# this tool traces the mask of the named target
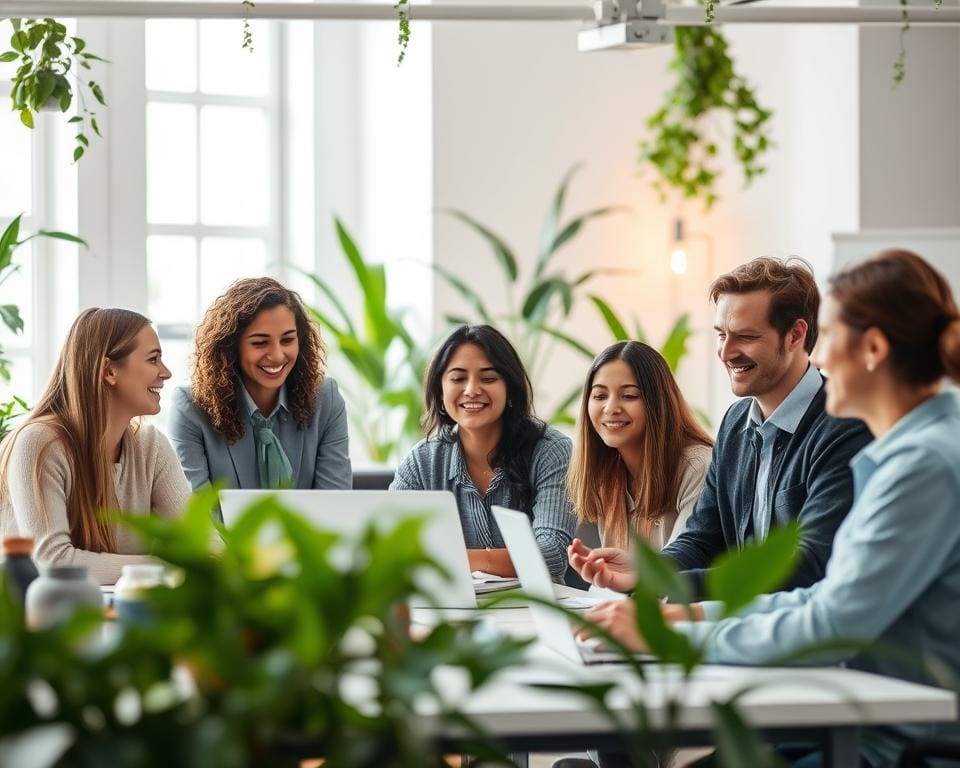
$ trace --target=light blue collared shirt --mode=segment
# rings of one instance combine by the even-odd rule
[[[284,384],[280,389],[278,403],[270,414],[261,414],[271,421],[271,429],[275,424],[275,419],[281,407],[287,416],[290,414],[286,394],[286,387]],[[239,388],[240,388],[248,417],[259,411],[259,409],[255,402],[241,381]]]
[[[757,399],[752,402],[748,421],[744,429],[755,428],[762,441],[756,484],[756,496],[753,512],[753,527],[754,537],[762,542],[769,533],[771,518],[771,505],[770,482],[776,439],[779,431],[794,433],[812,401],[822,386],[823,380],[818,370],[812,365],[808,365],[806,372],[784,400],[765,421]]]
[[[882,651],[857,655],[837,649],[817,655],[817,663],[839,662],[851,657],[850,667],[909,680],[931,682],[914,664],[934,660],[952,676],[952,686],[960,689],[960,610],[960,394],[947,390],[920,405],[899,420],[889,432],[860,451],[851,462],[856,496],[852,509],[839,528],[824,579],[810,587],[758,597],[739,617],[716,621],[724,608],[718,603],[703,603],[708,622],[676,623],[675,627],[703,645],[709,662],[751,664],[770,662],[818,643],[854,639],[904,651],[912,663]],[[875,768],[893,765],[907,739],[928,736],[960,738],[960,723],[899,725],[865,730],[862,753]]]

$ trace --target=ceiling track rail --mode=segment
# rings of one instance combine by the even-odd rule
[[[0,0],[0,17],[38,18],[48,16],[61,17],[231,19],[378,20],[396,19],[397,13],[392,3],[273,2],[269,0],[258,0],[254,9],[233,0]],[[598,0],[591,4],[421,4],[413,0],[406,10],[411,20],[438,21],[580,21],[603,25],[641,19],[648,23],[667,26],[692,26],[704,24],[704,10],[698,5],[669,3],[662,0]],[[946,6],[936,9],[928,5],[851,7],[807,6],[770,6],[742,3],[716,6],[715,24],[833,24],[902,25],[904,10],[913,25],[960,25],[960,7]]]

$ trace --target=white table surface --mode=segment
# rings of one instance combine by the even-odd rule
[[[449,697],[494,735],[593,733],[608,733],[614,728],[608,719],[593,710],[587,698],[576,694],[535,688],[536,683],[613,682],[618,686],[607,698],[612,709],[626,711],[641,696],[654,728],[666,721],[666,705],[671,699],[684,702],[678,726],[679,730],[708,731],[712,722],[710,703],[728,701],[743,689],[754,687],[739,700],[739,711],[754,727],[768,729],[861,726],[907,722],[949,721],[958,719],[957,697],[953,692],[838,667],[800,668],[745,667],[705,665],[684,682],[679,668],[653,664],[645,665],[647,680],[642,682],[628,667],[619,664],[581,665],[570,661],[536,641],[527,652],[528,664],[507,670],[464,701],[466,686],[454,671],[436,670]],[[527,608],[484,610],[504,632],[517,637],[532,637],[534,632]],[[437,620],[435,613],[422,609],[413,611],[413,620],[424,625]],[[443,611],[445,618],[460,618],[477,615],[471,611]]]

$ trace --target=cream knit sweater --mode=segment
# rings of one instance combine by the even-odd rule
[[[70,537],[66,503],[72,486],[72,472],[69,460],[53,429],[43,424],[27,424],[18,430],[8,466],[8,494],[0,500],[0,537],[19,535],[34,537],[34,557],[38,562],[85,565],[95,580],[102,584],[114,584],[119,577],[123,565],[150,562],[135,535],[122,525],[115,528],[116,553],[97,553],[75,547]],[[152,426],[141,425],[138,430],[129,429],[123,438],[120,461],[114,465],[116,494],[120,509],[129,514],[174,517],[181,515],[191,491],[174,451],[165,436]],[[35,469],[42,450],[48,445],[40,472],[38,488]]]

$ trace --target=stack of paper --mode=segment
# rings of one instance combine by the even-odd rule
[[[516,588],[520,586],[519,580],[514,577],[505,577],[487,573],[482,571],[474,571],[472,574],[475,594],[484,594],[509,589]]]

